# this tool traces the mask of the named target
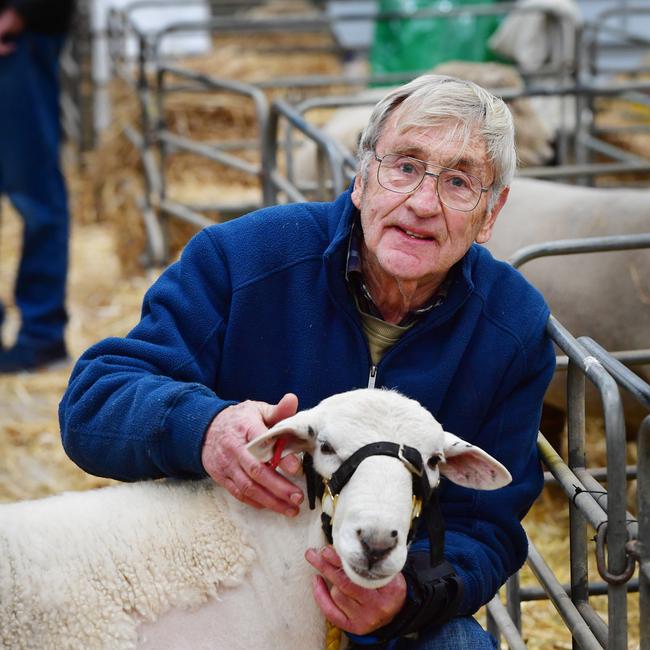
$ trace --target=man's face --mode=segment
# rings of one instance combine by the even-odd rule
[[[482,193],[479,203],[470,213],[443,206],[436,193],[436,177],[426,176],[421,185],[412,194],[399,194],[383,188],[377,181],[378,161],[372,161],[366,182],[357,175],[351,199],[360,212],[364,238],[364,261],[375,280],[380,282],[405,281],[416,281],[419,288],[435,291],[452,266],[461,259],[474,241],[483,243],[489,240],[495,219],[507,196],[507,189],[502,192],[491,211],[487,214],[487,192]],[[473,136],[459,158],[458,153],[461,147],[460,136],[449,138],[449,132],[453,125],[444,125],[427,128],[412,128],[400,133],[397,127],[399,109],[387,122],[377,145],[376,152],[379,157],[392,153],[399,153],[433,163],[429,170],[435,173],[439,171],[434,165],[456,168],[480,179],[482,187],[487,187],[493,183],[493,169],[488,161],[485,144],[480,136]]]

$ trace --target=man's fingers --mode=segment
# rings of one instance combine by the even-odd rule
[[[280,469],[286,474],[293,476],[295,476],[299,474],[302,467],[302,464],[298,457],[294,454],[289,454],[282,459],[279,464]]]
[[[327,620],[336,626],[345,630],[349,630],[351,622],[342,610],[340,610],[332,598],[325,582],[321,576],[312,576],[312,586],[314,598],[319,608]]]
[[[342,562],[338,554],[331,545],[328,545],[323,548],[322,553],[324,559],[331,564],[336,567],[342,568]]]
[[[319,551],[312,549],[308,549],[304,556],[307,560],[326,580],[352,599],[358,599],[363,589],[351,582],[343,570],[340,559],[334,550],[329,546]]]
[[[299,510],[296,504],[278,498],[264,487],[253,480],[241,469],[229,478],[231,489],[228,490],[238,499],[244,502],[257,504],[257,507],[262,507],[270,509],[278,513],[292,517],[298,514]]]
[[[359,601],[348,595],[336,586],[331,586],[330,595],[333,601],[337,606],[340,609],[348,615],[356,611],[361,605]]]
[[[296,395],[292,393],[286,393],[280,400],[277,405],[267,405],[263,412],[263,416],[265,424],[270,427],[283,420],[291,416],[296,414],[298,406],[298,399]]]
[[[242,452],[240,459],[240,463],[244,471],[251,480],[255,483],[269,491],[275,498],[285,501],[287,505],[298,506],[303,500],[303,494],[300,488],[277,472],[255,458],[247,452]]]
[[[275,405],[249,401],[227,407],[214,418],[207,430],[202,451],[201,459],[206,472],[217,482],[225,486],[231,494],[243,502],[258,507],[263,507],[288,516],[295,516],[304,497],[301,489],[285,477],[253,457],[246,449],[246,443],[266,431],[266,418],[279,420],[294,414],[297,408],[297,397],[288,393]],[[288,472],[296,469],[297,458],[287,460]]]
[[[241,492],[237,486],[230,478],[224,480],[223,487],[227,489],[233,496]],[[264,508],[260,504],[249,499],[245,498],[241,494],[241,497],[236,497],[241,501],[254,508],[259,509]]]

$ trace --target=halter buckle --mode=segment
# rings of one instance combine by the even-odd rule
[[[404,452],[404,445],[400,445],[398,452],[398,457],[401,461],[411,473],[416,475],[420,477],[422,476],[422,469],[417,468],[414,464],[405,457]]]
[[[422,509],[422,499],[413,494],[412,499],[412,505],[411,522],[419,517],[421,513]]]
[[[323,479],[324,490],[324,494],[323,496],[327,497],[331,500],[332,504],[332,512],[330,516],[333,519],[336,508],[338,498],[339,494],[332,494],[332,492],[329,485],[329,481],[327,479]]]

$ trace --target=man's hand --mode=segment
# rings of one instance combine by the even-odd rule
[[[18,35],[24,30],[25,26],[23,18],[11,6],[0,12],[0,56],[4,56],[10,54],[15,50],[16,46],[14,42],[12,42],[12,38]]]
[[[378,589],[366,589],[351,582],[344,572],[339,556],[330,545],[321,550],[308,549],[305,555],[307,561],[322,575],[313,577],[313,593],[317,604],[327,619],[333,624],[345,631],[360,635],[370,633],[389,623],[403,607],[406,597],[406,581],[401,573],[385,586]],[[325,580],[330,583],[329,589]]]
[[[253,457],[245,448],[247,443],[266,432],[274,424],[296,413],[298,401],[294,394],[288,393],[275,405],[254,401],[248,401],[226,408],[215,417],[207,431],[202,452],[202,463],[209,475],[238,499],[256,508],[267,508],[287,516],[295,516],[303,499],[303,493],[298,487],[278,473]],[[301,468],[298,459],[293,455],[285,458],[280,467],[286,472],[294,474]]]

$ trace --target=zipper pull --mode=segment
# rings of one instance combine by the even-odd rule
[[[368,388],[375,388],[376,379],[377,375],[377,366],[373,364],[370,368],[369,376],[368,381]]]

